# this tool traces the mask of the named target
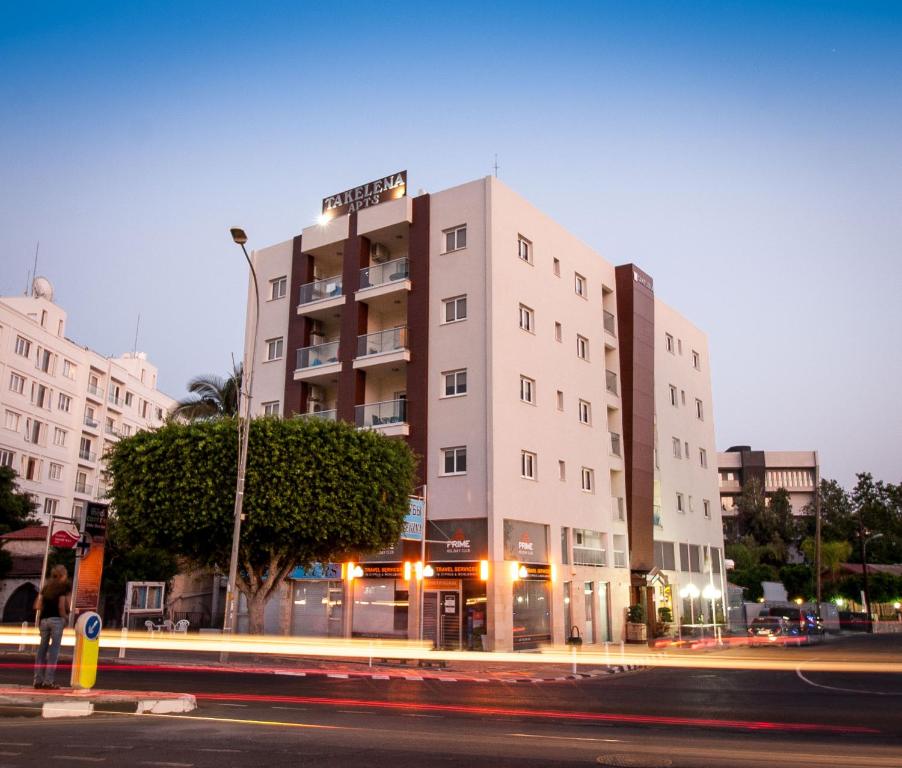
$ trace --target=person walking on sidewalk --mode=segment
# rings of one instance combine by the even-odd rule
[[[59,689],[54,680],[63,632],[70,611],[71,588],[66,567],[58,563],[51,571],[51,578],[36,599],[34,607],[40,613],[40,643],[37,651],[34,674],[34,688],[39,689]]]

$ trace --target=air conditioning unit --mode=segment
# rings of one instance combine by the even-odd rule
[[[308,402],[315,403],[321,402],[323,397],[323,392],[321,387],[314,385],[310,385],[308,392]]]
[[[380,243],[373,243],[371,246],[371,258],[374,263],[384,263],[390,260],[391,254],[388,248],[384,245]]]

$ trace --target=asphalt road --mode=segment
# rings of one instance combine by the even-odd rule
[[[97,715],[85,720],[44,721],[20,717],[0,719],[0,766],[115,765],[198,766],[380,766],[518,766],[632,765],[639,766],[902,766],[902,676],[775,672],[654,669],[593,680],[558,683],[478,683],[315,678],[145,669],[102,671],[98,684],[104,687],[191,692],[198,696],[199,710],[186,716]],[[896,653],[902,642],[866,639],[849,643],[848,652]],[[28,682],[27,669],[0,668],[0,683]],[[761,653],[793,654],[795,649],[765,649]],[[815,652],[837,654],[834,648]]]

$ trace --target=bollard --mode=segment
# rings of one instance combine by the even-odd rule
[[[575,644],[572,646],[572,674],[575,676],[577,673],[577,664],[576,657],[577,653]]]
[[[126,626],[121,627],[120,639],[121,639],[119,651],[118,656],[119,659],[124,659],[126,655],[126,647],[125,645],[127,638],[128,631]]]
[[[23,642],[19,645],[18,650],[20,652],[25,652],[25,645],[24,641],[29,625],[28,621],[22,621],[22,638]]]

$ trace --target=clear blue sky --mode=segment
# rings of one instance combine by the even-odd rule
[[[0,294],[22,292],[37,240],[41,243],[39,271],[52,279],[74,338],[110,355],[132,348],[136,314],[143,316],[139,346],[160,366],[163,389],[179,397],[192,374],[226,371],[242,346],[245,267],[227,228],[241,223],[257,247],[286,239],[313,221],[323,195],[407,167],[412,188],[439,189],[487,174],[497,151],[503,180],[616,263],[634,261],[655,277],[657,293],[710,333],[719,448],[742,442],[764,449],[820,449],[825,473],[847,483],[865,468],[886,480],[902,481],[900,383],[902,372],[902,3],[785,1],[737,3],[284,3],[5,3],[0,11]]]

